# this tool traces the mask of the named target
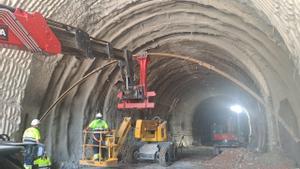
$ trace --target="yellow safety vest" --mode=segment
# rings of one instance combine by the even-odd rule
[[[108,125],[106,121],[101,119],[97,119],[93,120],[89,125],[89,129],[90,128],[93,130],[97,130],[108,129]]]
[[[35,141],[40,140],[41,138],[40,130],[39,129],[34,127],[29,127],[31,128],[26,129],[23,135],[23,142],[24,140]]]

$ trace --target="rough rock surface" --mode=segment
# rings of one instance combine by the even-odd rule
[[[288,134],[287,139],[291,141],[292,145],[299,146],[299,134],[300,104],[299,75],[297,71],[299,67],[299,32],[298,23],[299,3],[295,1],[273,1],[255,0],[251,1],[237,0],[185,0],[181,1],[167,0],[100,0],[75,0],[52,0],[46,1],[38,0],[34,1],[20,0],[1,0],[0,2],[13,7],[20,7],[29,11],[39,11],[45,16],[57,21],[79,27],[96,37],[112,42],[115,47],[122,48],[128,48],[135,53],[146,50],[182,54],[206,61],[234,77],[245,84],[263,98],[263,105],[259,104],[249,96],[221,77],[207,70],[193,64],[168,58],[153,58],[149,73],[150,88],[157,91],[157,109],[141,116],[146,117],[153,116],[159,113],[166,119],[170,120],[172,134],[181,136],[183,134],[187,135],[185,142],[188,146],[193,140],[191,123],[195,108],[201,102],[211,97],[223,95],[232,97],[234,101],[241,101],[251,113],[253,132],[252,147],[262,151],[285,143],[280,133],[281,129]],[[39,117],[58,96],[72,84],[94,68],[102,65],[107,62],[101,59],[80,61],[70,56],[56,57],[47,64],[33,59],[29,76],[29,66],[31,59],[26,53],[6,50],[0,55],[1,80],[1,119],[0,130],[9,134],[17,130],[22,116],[22,123],[21,130],[27,126],[32,118]],[[44,138],[48,152],[52,154],[59,169],[65,166],[78,166],[78,161],[80,157],[81,131],[93,117],[96,111],[102,110],[114,129],[125,114],[115,110],[117,88],[114,84],[119,80],[119,70],[117,66],[112,66],[96,75],[87,82],[75,88],[55,109],[46,120],[42,128]],[[290,146],[291,152],[300,152]],[[28,84],[25,91],[25,85],[28,78]],[[300,161],[299,156],[293,156]],[[20,61],[12,59],[17,57]]]
[[[31,59],[32,55],[24,52],[8,50],[1,50],[0,55],[0,133],[5,133],[10,134],[13,132],[18,130],[21,123],[21,114],[22,110],[21,103],[24,97],[25,90],[27,82],[30,72],[30,67]]]

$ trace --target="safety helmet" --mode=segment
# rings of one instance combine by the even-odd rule
[[[102,114],[101,113],[97,113],[96,116],[96,118],[102,118]]]
[[[36,126],[40,124],[40,121],[37,119],[33,119],[31,123],[31,126]]]

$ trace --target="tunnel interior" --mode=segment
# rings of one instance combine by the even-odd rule
[[[102,112],[112,128],[117,128],[123,117],[130,115],[136,118],[143,118],[150,119],[157,115],[168,121],[170,136],[177,141],[184,135],[183,143],[186,147],[195,144],[211,145],[209,127],[214,120],[223,119],[226,114],[231,114],[228,110],[228,105],[237,104],[242,105],[249,113],[250,123],[245,123],[245,118],[242,114],[243,127],[247,140],[248,148],[260,152],[270,151],[275,147],[281,147],[281,140],[288,138],[292,145],[300,146],[297,140],[299,133],[299,103],[299,75],[295,65],[290,58],[290,53],[280,34],[275,27],[271,24],[266,16],[257,11],[251,2],[222,0],[223,1],[202,1],[190,0],[174,1],[170,0],[158,1],[127,1],[123,3],[116,1],[103,2],[91,1],[62,1],[56,0],[55,3],[47,2],[42,2],[35,4],[30,2],[22,3],[20,7],[32,11],[39,10],[52,19],[64,23],[79,27],[94,37],[111,42],[114,47],[122,49],[126,48],[137,54],[142,52],[175,54],[200,61],[206,64],[201,65],[186,59],[181,59],[156,55],[150,56],[151,61],[148,71],[149,90],[156,91],[157,95],[154,100],[156,104],[155,109],[143,111],[122,111],[116,109],[118,86],[114,85],[121,80],[120,71],[118,65],[113,65],[101,71],[83,83],[73,89],[55,108],[42,123],[41,129],[47,150],[53,158],[57,168],[76,168],[80,159],[82,139],[82,131],[94,117],[97,111]],[[47,57],[41,60],[35,55],[30,62],[30,73],[26,87],[22,107],[20,133],[30,124],[30,120],[41,116],[54,101],[68,88],[78,80],[97,67],[105,65],[109,62],[103,58],[79,60],[74,57],[66,55],[60,55],[56,57]],[[284,149],[296,154],[296,149],[292,149],[288,145],[284,145]],[[296,160],[300,160],[298,156],[290,156]],[[55,8],[53,4],[59,4],[60,8]],[[19,55],[28,56],[20,52]],[[9,2],[12,6],[17,4]]]
[[[248,116],[244,113],[240,114],[240,112],[234,112],[229,108],[234,105],[230,99],[225,97],[219,97],[213,97],[201,102],[196,108],[194,114],[192,123],[192,127],[193,141],[197,144],[211,146],[214,144],[213,135],[215,133],[223,134],[224,133],[231,133],[235,135],[240,137],[240,139],[243,144],[247,144],[249,140],[249,135],[250,133],[248,121]]]
[[[214,145],[211,139],[212,133],[211,127],[214,122],[224,123],[230,118],[228,117],[236,118],[235,114],[230,110],[230,106],[237,104],[243,105],[247,111],[248,115],[242,114],[240,116],[240,123],[241,131],[244,135],[245,142],[249,143],[249,148],[256,149],[260,149],[260,151],[266,151],[266,145],[267,135],[266,126],[266,116],[262,105],[254,98],[231,81],[215,73],[210,70],[204,69],[194,64],[190,65],[185,69],[178,69],[177,66],[182,63],[179,67],[185,68],[185,64],[191,64],[184,61],[173,61],[178,62],[173,70],[174,71],[169,71],[169,67],[159,75],[158,73],[158,79],[171,84],[166,84],[166,88],[159,83],[153,83],[153,85],[159,85],[159,88],[153,88],[158,91],[158,96],[156,99],[157,107],[149,113],[150,117],[155,116],[159,116],[168,120],[171,134],[174,139],[179,141],[184,136],[183,144],[187,146],[196,145]],[[169,74],[168,80],[172,75],[175,81],[166,82],[162,79],[159,76],[165,76]],[[237,128],[236,124],[232,124],[232,128]],[[243,76],[246,80],[251,81],[251,78],[250,80]],[[251,126],[251,136],[249,129]],[[173,87],[169,87],[167,86],[173,85]],[[164,72],[171,72],[167,74]]]

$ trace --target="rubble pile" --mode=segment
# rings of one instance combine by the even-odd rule
[[[238,148],[240,149],[227,149],[223,151],[220,155],[216,156],[216,157],[202,163],[204,168],[207,169],[293,169],[295,168],[293,164],[293,162],[282,156],[277,153],[266,153],[264,154],[251,152],[246,149],[242,148]]]

